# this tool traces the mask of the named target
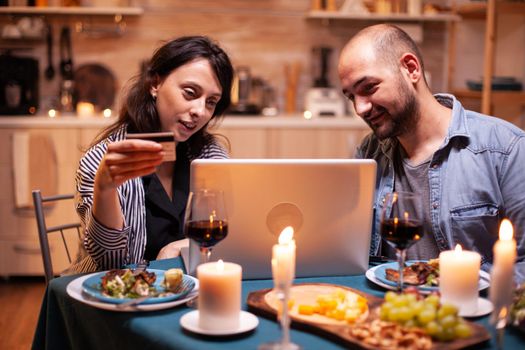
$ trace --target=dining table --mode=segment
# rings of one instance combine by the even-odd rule
[[[272,288],[273,284],[272,279],[242,280],[242,299],[241,308],[257,315],[258,323],[254,329],[235,335],[204,335],[187,330],[181,326],[181,317],[194,310],[185,303],[169,308],[150,311],[135,311],[121,312],[95,307],[70,296],[67,291],[68,285],[83,275],[70,275],[55,278],[48,284],[43,300],[33,340],[33,349],[189,349],[219,349],[236,350],[256,349],[263,343],[280,340],[282,332],[276,319],[249,308],[247,301],[248,295],[252,292]],[[296,278],[293,283],[325,283],[348,287],[382,299],[387,290],[366,278],[364,274],[355,275]],[[292,324],[290,333],[291,341],[299,345],[304,349],[346,349],[349,345]],[[525,344],[525,336],[520,331],[508,326],[504,332],[503,349],[516,349],[523,348]],[[181,258],[152,261],[149,268],[163,270],[174,268],[185,268]],[[498,349],[494,334],[490,339],[474,346],[477,349]],[[482,325],[490,331],[489,315],[476,318],[470,318],[469,321]],[[485,290],[481,296],[487,295]]]

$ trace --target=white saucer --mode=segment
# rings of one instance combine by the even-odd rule
[[[219,331],[206,330],[199,327],[199,310],[194,310],[182,316],[180,320],[180,323],[183,328],[189,331],[200,334],[209,335],[219,336],[226,335],[232,335],[247,332],[256,328],[259,322],[257,317],[250,313],[245,311],[241,311],[240,317],[239,328],[230,330],[217,330]]]
[[[459,312],[459,316],[466,317],[478,317],[486,315],[492,312],[493,308],[493,305],[490,300],[483,298],[479,297],[477,302],[478,306],[476,311],[471,313]]]

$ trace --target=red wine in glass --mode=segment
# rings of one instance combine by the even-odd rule
[[[381,224],[381,235],[393,248],[403,250],[407,249],[423,237],[423,224],[419,221],[413,220],[401,221],[396,218],[392,219],[386,219]]]
[[[226,221],[220,220],[214,221],[204,220],[199,221],[191,221],[186,224],[186,233],[187,237],[192,239],[199,243],[200,247],[211,247],[215,245],[226,237],[228,233],[228,225]]]
[[[381,235],[387,243],[396,249],[398,264],[399,277],[398,284],[398,291],[403,292],[403,271],[406,253],[406,250],[423,236],[423,227],[422,223],[423,215],[421,196],[416,193],[400,191],[389,193],[385,196],[382,211],[381,210],[380,231]]]

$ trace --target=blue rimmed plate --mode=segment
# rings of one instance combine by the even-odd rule
[[[90,296],[102,302],[114,304],[119,304],[127,302],[134,299],[128,298],[118,298],[107,296],[102,293],[101,281],[106,272],[101,272],[91,276],[83,281],[82,286],[82,290]],[[194,279],[187,275],[183,275],[183,281],[184,289],[177,293],[164,296],[152,297],[143,301],[141,304],[155,304],[168,302],[183,298],[195,288],[195,284]],[[153,285],[157,291],[164,291],[164,287],[160,284],[164,281],[164,270],[148,269],[147,272],[154,272],[156,275],[156,280]]]
[[[367,271],[366,276],[368,279],[377,284],[388,289],[395,290],[397,287],[397,282],[391,281],[386,278],[386,269],[393,269],[397,270],[398,266],[397,262],[393,262],[389,263],[386,263],[372,268]],[[480,269],[480,277],[478,285],[478,290],[480,291],[485,289],[489,287],[490,275],[486,272]],[[416,286],[420,292],[425,293],[430,293],[435,291],[439,291],[439,286],[430,286],[420,285]],[[417,262],[428,262],[426,261],[407,261],[406,264],[410,265]],[[413,285],[406,284],[404,285],[408,287]]]

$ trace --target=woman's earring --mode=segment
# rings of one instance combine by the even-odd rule
[[[157,97],[156,93],[153,93],[152,91],[151,96],[154,101],[156,101]]]

